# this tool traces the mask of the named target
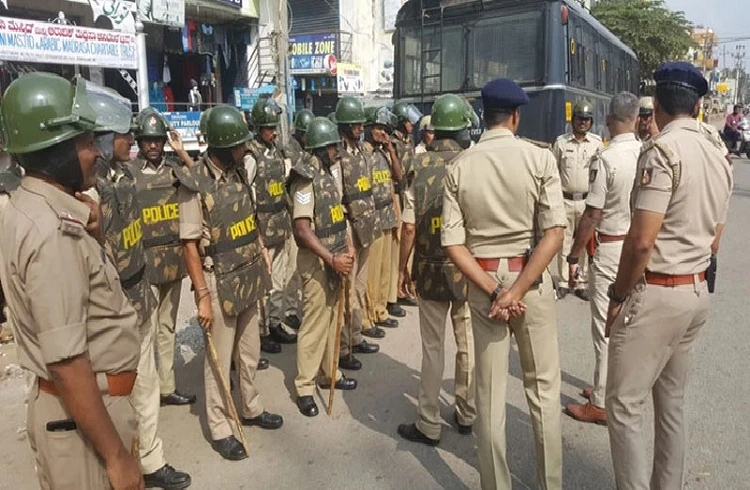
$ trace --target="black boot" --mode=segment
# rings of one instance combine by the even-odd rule
[[[247,454],[244,449],[241,443],[233,435],[226,438],[214,441],[212,443],[213,448],[225,459],[235,461],[241,460],[247,458]]]
[[[360,370],[362,367],[362,362],[353,356],[345,355],[339,358],[339,368],[349,370]]]
[[[177,470],[167,464],[156,471],[155,472],[143,475],[146,488],[159,488],[172,490],[183,489],[189,487],[191,483],[191,478],[189,474]]]
[[[302,396],[297,399],[296,403],[300,412],[304,415],[308,417],[312,417],[317,416],[319,412],[316,404],[314,400],[313,396]]]
[[[400,306],[396,303],[387,303],[387,311],[389,315],[400,318],[406,316],[406,311]]]
[[[276,354],[281,352],[281,345],[272,339],[270,335],[266,336],[260,336],[261,346],[261,351],[271,354]]]
[[[272,339],[281,344],[293,344],[297,342],[297,333],[289,333],[282,328],[279,324],[269,327],[270,335]]]
[[[416,442],[430,446],[437,446],[440,441],[435,439],[431,439],[418,430],[415,423],[410,424],[402,424],[398,426],[398,434],[403,438],[412,442]]]

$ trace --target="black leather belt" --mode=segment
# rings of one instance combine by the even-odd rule
[[[347,225],[346,220],[340,222],[321,230],[317,229],[315,231],[316,236],[319,238],[327,238],[334,235],[346,230]]]
[[[346,205],[350,204],[355,201],[368,198],[372,196],[372,189],[367,191],[357,192],[349,194],[344,194],[342,201],[342,203]]]
[[[263,204],[257,206],[257,211],[264,213],[276,213],[281,211],[287,208],[287,204],[283,200],[276,203],[270,204]]]
[[[182,243],[179,238],[172,235],[168,235],[164,236],[145,239],[143,239],[144,247],[151,248],[159,246],[174,245],[179,245]]]
[[[213,257],[218,254],[237,249],[238,248],[250,244],[258,238],[258,234],[257,229],[248,234],[235,240],[229,241],[222,241],[214,245],[207,246],[205,250],[208,255]]]
[[[145,263],[137,272],[130,277],[121,281],[121,285],[123,289],[127,290],[137,285],[142,279],[144,275],[145,271]]]
[[[584,200],[586,199],[588,194],[587,192],[583,193],[573,193],[563,192],[563,197],[568,200],[577,201]]]

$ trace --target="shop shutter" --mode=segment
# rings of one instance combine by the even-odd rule
[[[339,0],[289,0],[289,4],[291,11],[289,15],[291,24],[290,35],[310,33],[329,32],[337,32],[340,28],[340,17]]]

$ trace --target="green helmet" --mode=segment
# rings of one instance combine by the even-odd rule
[[[471,125],[470,118],[465,99],[455,94],[445,94],[438,97],[435,101],[432,107],[431,122],[435,131],[439,131],[452,132],[464,130]]]
[[[390,110],[385,107],[365,107],[365,113],[366,119],[365,126],[376,125],[381,125],[390,127],[394,127],[396,123],[396,117]]]
[[[310,123],[307,128],[306,150],[311,150],[326,147],[332,144],[339,144],[341,141],[337,126],[327,118],[321,117],[315,117]]]
[[[211,112],[213,108],[211,107],[202,112],[199,122],[199,130],[201,134],[205,136],[207,127],[206,125],[208,118],[208,117]]]
[[[77,77],[74,84],[59,76],[48,73],[35,72],[23,75],[9,85],[4,95],[0,115],[3,125],[5,150],[10,153],[21,154],[39,151],[71,139],[94,129],[96,116],[88,101],[86,80]]]
[[[120,134],[126,134],[131,131],[132,115],[130,101],[120,95],[114,90],[91,83],[87,85],[89,102],[97,117],[94,132],[112,132]]]
[[[266,127],[275,127],[279,125],[280,121],[280,114],[283,112],[280,106],[271,98],[261,98],[254,104],[252,111],[252,122],[255,128]]]
[[[309,123],[315,119],[314,115],[311,111],[307,110],[303,110],[298,112],[295,116],[294,121],[294,130],[297,132],[306,132],[308,127]]]
[[[241,112],[232,106],[223,105],[213,107],[206,119],[206,140],[209,147],[216,148],[231,148],[246,142],[252,138],[252,136],[243,117]]]
[[[337,124],[336,115],[336,114],[337,113],[333,112],[329,114],[328,113],[327,119],[335,124]]]
[[[576,116],[584,118],[593,118],[593,113],[594,111],[593,104],[586,100],[582,100],[576,104],[573,110],[573,116]]]
[[[168,122],[160,112],[152,107],[147,107],[139,112],[136,118],[138,124],[138,128],[136,132],[136,139],[147,138],[167,138]]]
[[[335,117],[337,124],[360,124],[365,123],[366,120],[364,110],[361,101],[353,97],[342,97],[336,106]]]
[[[402,101],[398,101],[393,106],[391,110],[397,117],[400,124],[402,124],[408,121],[414,125],[418,124],[419,121],[424,115],[412,104]]]

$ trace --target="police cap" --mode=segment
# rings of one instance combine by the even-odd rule
[[[657,85],[673,85],[682,87],[697,93],[700,98],[708,92],[708,83],[699,70],[689,63],[685,62],[666,62],[659,66],[654,73],[654,79]]]
[[[523,89],[510,79],[501,78],[490,81],[483,87],[481,95],[482,95],[483,105],[485,109],[515,109],[529,103],[529,98]]]

